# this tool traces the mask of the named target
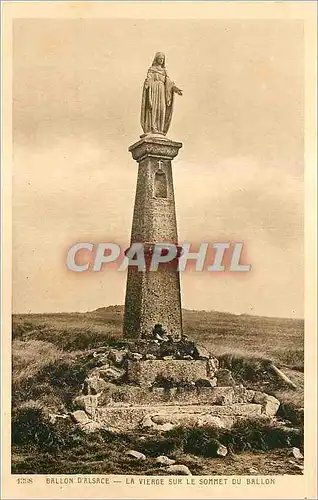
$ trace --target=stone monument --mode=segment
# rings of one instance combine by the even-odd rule
[[[206,348],[188,339],[182,332],[179,274],[177,269],[178,251],[172,264],[159,267],[156,272],[147,267],[142,272],[131,266],[128,272],[124,321],[124,338],[98,349],[92,356],[88,373],[80,393],[73,402],[77,410],[72,413],[72,419],[88,433],[102,427],[115,432],[129,432],[133,429],[163,431],[167,431],[179,425],[190,426],[209,426],[229,429],[238,420],[249,418],[275,418],[280,402],[274,397],[258,391],[245,388]],[[157,53],[144,83],[141,112],[141,122],[144,133],[139,141],[130,147],[133,157],[139,164],[138,178],[132,228],[131,243],[140,243],[146,257],[151,255],[155,244],[165,242],[178,248],[178,243],[171,161],[178,153],[182,143],[172,141],[165,136],[171,122],[174,93],[182,93],[168,77],[165,67],[165,59],[163,53]]]
[[[170,80],[165,67],[165,55],[159,52],[155,55],[152,65],[149,69],[143,86],[141,110],[141,123],[144,133],[139,141],[132,145],[129,149],[133,157],[138,163],[138,176],[130,244],[142,243],[146,260],[151,257],[155,243],[175,244],[178,256],[179,253],[172,170],[172,162],[182,145],[165,137],[171,122],[175,92],[182,96],[182,91]],[[177,269],[177,258],[169,265],[160,265],[156,271],[151,271],[148,266],[143,272],[135,266],[130,266],[128,270],[124,319],[124,338],[150,338],[155,324],[160,324],[165,332],[176,340],[181,338],[182,327],[179,273]]]

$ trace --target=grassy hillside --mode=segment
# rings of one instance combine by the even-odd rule
[[[12,352],[13,362],[12,411],[13,426],[12,471],[16,473],[93,473],[133,473],[156,474],[160,473],[151,460],[139,465],[122,456],[127,446],[140,448],[148,443],[143,436],[116,436],[104,432],[88,437],[73,429],[57,430],[48,419],[48,413],[65,413],[73,410],[73,397],[77,395],[89,369],[94,349],[122,336],[123,306],[111,306],[85,313],[37,314],[14,315],[12,332],[13,344]],[[259,317],[244,315],[238,316],[226,313],[183,310],[184,330],[191,339],[204,346],[218,357],[223,365],[231,369],[236,380],[251,388],[258,388],[278,397],[281,401],[280,416],[289,419],[293,425],[302,426],[303,386],[303,356],[304,322],[300,320]],[[271,450],[272,443],[269,438],[273,433],[282,446],[301,446],[301,437],[277,436],[277,429],[257,428],[253,422],[245,428],[238,431],[234,449],[241,451],[241,443],[250,443],[250,448],[242,448],[246,455],[238,461],[230,455],[225,460],[194,457],[192,447],[186,443],[193,441],[192,435],[169,436],[163,443],[154,440],[151,446],[175,457],[191,467],[192,473],[209,474],[217,468],[219,474],[227,474],[232,467],[235,473],[248,474],[251,466],[256,464],[260,473],[301,473],[290,462],[286,451],[270,451],[270,456],[247,452],[261,450]],[[273,361],[298,385],[295,391],[283,386],[268,375],[266,368],[268,359]],[[176,449],[170,450],[171,439],[176,441]],[[268,458],[276,460],[268,470]],[[210,441],[211,437],[205,435],[201,439]]]
[[[184,331],[195,341],[204,345],[217,356],[225,353],[229,353],[246,356],[253,356],[269,358],[279,365],[303,371],[304,332],[304,321],[300,319],[271,318],[245,315],[236,315],[211,311],[199,311],[183,310],[183,323]],[[123,306],[111,306],[86,313],[36,314],[13,315],[13,340],[39,340],[49,342],[65,350],[70,351],[88,349],[103,345],[107,341],[120,338],[122,334]]]

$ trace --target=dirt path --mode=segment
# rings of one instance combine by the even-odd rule
[[[193,455],[184,455],[182,462],[180,456],[180,463],[186,464],[191,469],[193,469],[193,473],[201,475],[292,475],[298,475],[302,473],[303,460],[296,460],[293,456],[289,456],[288,449],[282,449],[265,452],[243,453],[222,458],[200,458]],[[195,468],[197,472],[194,472]]]

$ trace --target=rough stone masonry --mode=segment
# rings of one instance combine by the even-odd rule
[[[147,135],[130,147],[133,157],[139,164],[137,185],[132,227],[131,243],[143,243],[145,255],[152,253],[155,243],[168,243],[176,245],[178,240],[171,160],[178,154],[178,150],[182,147],[181,143],[172,141],[162,136]],[[156,271],[139,271],[136,266],[130,266],[128,270],[124,319],[124,338],[131,338],[141,337],[146,338],[151,338],[153,329],[156,324],[161,324],[164,330],[176,340],[180,338],[182,331],[181,304],[179,273],[176,262],[166,265],[160,265]]]

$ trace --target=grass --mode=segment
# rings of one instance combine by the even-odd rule
[[[29,340],[37,340],[49,342],[64,350],[71,351],[90,349],[94,347],[101,346],[110,341],[118,339],[121,335],[122,311],[107,314],[106,318],[97,313],[75,313],[43,314],[13,315],[13,339],[24,341]]]
[[[59,413],[72,410],[72,400],[78,392],[86,377],[88,370],[96,366],[91,351],[64,351],[58,348],[53,344],[46,341],[32,340],[14,340],[12,345],[13,357],[12,388],[12,403],[13,409],[28,401],[34,401],[46,407],[48,411]]]
[[[283,428],[266,419],[260,420],[254,419],[237,422],[231,430],[217,429],[209,427],[192,428],[178,427],[166,433],[153,433],[148,435],[146,441],[140,430],[123,435],[101,430],[89,436],[65,420],[56,425],[51,423],[43,408],[39,404],[29,403],[14,411],[12,425],[13,449],[13,473],[52,473],[56,474],[93,473],[125,473],[136,474],[141,473],[153,474],[160,473],[159,466],[153,459],[159,455],[167,455],[187,465],[187,456],[211,458],[217,456],[217,449],[220,443],[226,446],[231,454],[246,452],[264,451],[293,446],[302,447],[303,435],[301,430]],[[130,447],[145,453],[148,460],[139,462],[124,454]],[[203,471],[199,461],[191,460],[191,472],[199,474]]]
[[[217,356],[230,353],[245,357],[262,357],[271,360],[279,366],[286,367],[303,371],[304,363],[303,357],[304,345],[304,321],[300,319],[271,318],[215,312],[183,310],[183,320],[184,330],[192,339],[208,348]],[[122,335],[123,306],[111,306],[86,313],[35,314],[13,315],[13,338],[19,340],[38,340],[50,342],[58,347],[68,351],[88,349],[100,346],[109,341],[119,339]]]
[[[215,456],[215,443],[222,442],[234,453],[265,452],[275,447],[292,446],[301,446],[303,434],[288,432],[270,426],[269,421],[240,423],[228,433],[206,428],[190,429],[178,428],[164,435],[149,435],[146,440],[141,440],[139,434],[120,436],[101,431],[89,437],[77,429],[67,427],[66,421],[53,425],[49,419],[49,413],[63,413],[73,410],[72,400],[79,390],[88,370],[94,367],[93,350],[122,337],[123,306],[113,306],[86,313],[37,314],[13,315],[13,390],[12,394],[13,454],[13,473],[137,473],[158,474],[162,473],[151,459],[138,464],[124,454],[128,446],[146,452],[148,457],[166,454],[182,457],[182,463],[191,465],[192,473],[207,474],[206,465],[211,457]],[[184,310],[183,314],[185,331],[192,340],[202,345],[219,358],[221,366],[231,370],[237,383],[243,382],[246,387],[263,390],[278,397],[282,403],[279,411],[281,417],[290,421],[301,428],[303,423],[303,335],[304,325],[302,320],[240,316],[225,313]],[[270,372],[268,364],[272,361],[286,373],[298,386],[298,391],[293,391],[277,381]]]
[[[51,422],[44,407],[34,402],[28,402],[13,410],[12,426],[13,456],[12,473],[48,474],[107,473],[128,473],[132,471],[132,466],[135,473],[141,472],[144,468],[154,467],[156,465],[151,461],[137,463],[130,457],[124,454],[131,447],[136,446],[136,436],[114,434],[104,430],[88,435],[82,431],[67,420],[63,420],[56,425]]]
[[[184,427],[180,426],[169,431],[164,436],[156,437],[147,441],[141,446],[141,450],[151,456],[156,456],[160,454],[172,454],[176,452],[201,456],[212,457],[216,457],[218,445],[222,444],[228,448],[231,453],[235,453],[249,451],[265,451],[273,449],[294,446],[301,448],[303,437],[302,430],[288,429],[282,427],[270,421],[270,419],[247,419],[245,420],[237,421],[230,430],[219,429],[212,427]]]
[[[272,318],[244,315],[237,315],[208,311],[189,311],[185,310],[183,316],[185,333],[211,350],[217,356],[230,353],[239,357],[250,358],[260,358],[269,359],[279,366],[286,367],[303,371],[304,365],[304,321],[300,319]]]

